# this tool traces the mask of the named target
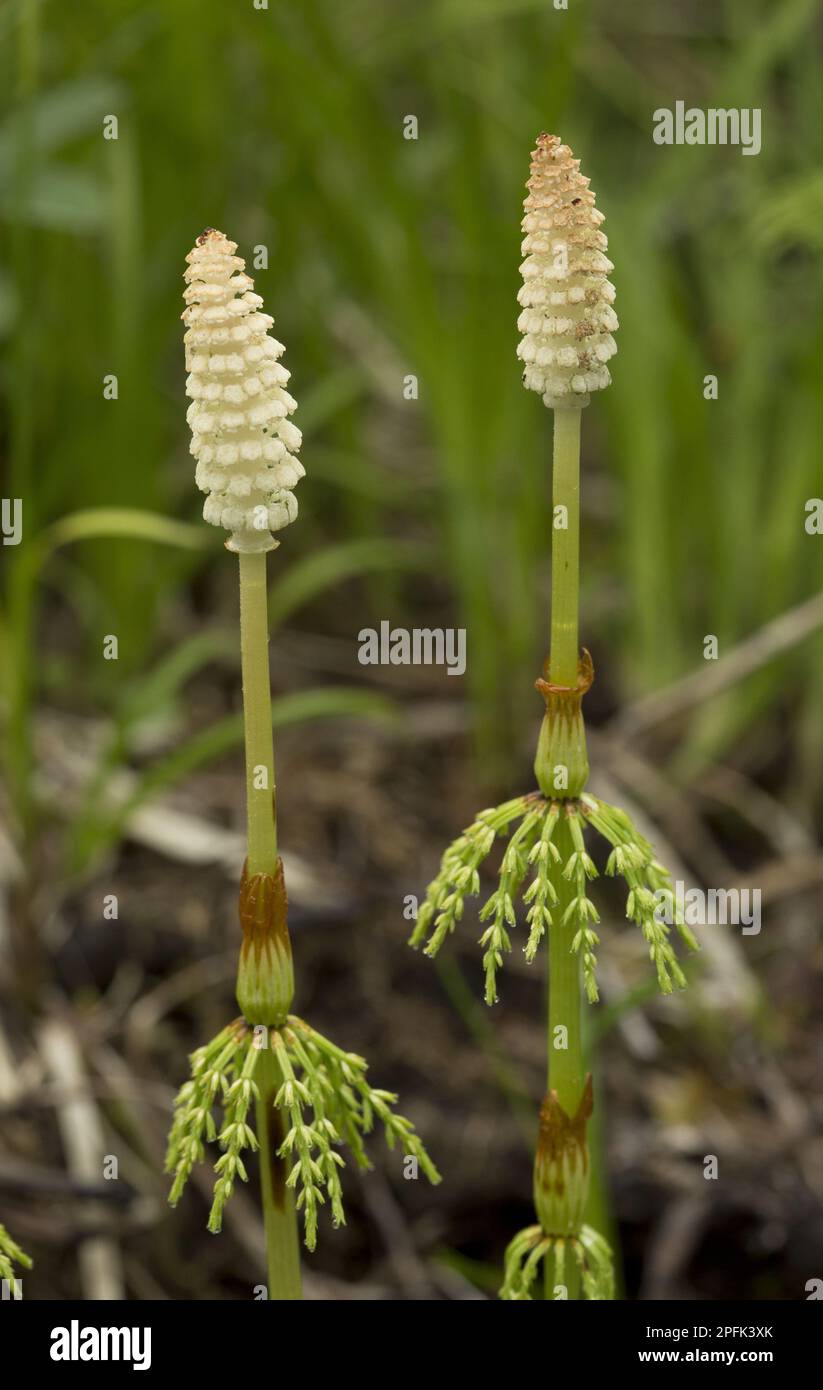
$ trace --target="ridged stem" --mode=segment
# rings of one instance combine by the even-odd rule
[[[551,681],[556,684],[574,687],[577,681],[578,655],[580,470],[580,443],[581,409],[572,407],[554,409],[552,564],[550,655]]]
[[[585,1079],[581,1020],[582,1002],[578,956],[571,948],[576,929],[574,920],[564,924],[562,919],[576,892],[574,884],[559,874],[555,881],[558,901],[553,912],[553,924],[549,933],[549,994],[548,1071],[549,1088],[556,1092],[559,1103],[569,1116],[574,1116],[580,1102]],[[564,863],[574,850],[569,829],[562,814],[553,838]],[[557,1046],[558,1038],[566,1043],[565,1047]],[[558,1034],[557,1030],[562,1027],[565,1034]]]
[[[277,859],[274,758],[272,729],[267,606],[266,552],[239,554],[241,646],[247,790],[248,874],[277,874]],[[288,1168],[277,1152],[283,1138],[281,1115],[273,1103],[283,1079],[277,1059],[268,1047],[263,1051],[255,1076],[261,1092],[256,1104],[257,1136],[259,1142],[261,1187],[267,1255],[269,1300],[296,1301],[302,1297],[297,1220],[292,1193],[285,1185]]]
[[[549,667],[553,684],[575,687],[578,679],[579,627],[580,409],[569,407],[554,410],[553,478],[552,581]],[[573,922],[563,925],[563,916],[574,896],[574,886],[559,874],[555,883],[559,897],[549,935],[548,1040],[548,1085],[568,1115],[574,1115],[580,1102],[584,1081],[581,1018],[581,990],[579,957],[570,949],[575,930]],[[562,814],[554,836],[562,864],[566,863],[573,850],[572,837]],[[566,1278],[569,1299],[578,1299],[581,1291],[576,1264],[567,1263]],[[557,1026],[564,1027],[566,1048],[555,1047]],[[550,1298],[552,1284],[546,1272],[546,1295]]]
[[[580,970],[578,954],[570,949],[576,926],[571,922],[563,924],[562,918],[575,893],[574,885],[559,874],[554,881],[558,897],[549,934],[548,1027],[548,1088],[556,1092],[559,1103],[569,1116],[575,1115],[582,1096],[585,1077],[583,1058]],[[562,814],[554,838],[563,864],[573,851],[572,837]],[[566,1266],[566,1280],[569,1301],[580,1298],[579,1272],[574,1261],[569,1259]],[[553,1280],[549,1280],[547,1266],[546,1275],[546,1297],[552,1297]],[[554,1045],[561,1040],[566,1043],[565,1048]],[[566,1034],[556,1032],[562,1027]]]
[[[260,1094],[256,1104],[256,1126],[259,1145],[260,1172],[267,1256],[268,1298],[277,1301],[299,1301],[302,1297],[298,1228],[292,1189],[285,1187],[290,1165],[276,1153],[284,1137],[281,1115],[274,1105],[274,1098],[284,1079],[273,1049],[267,1048],[262,1051],[255,1073]]]
[[[267,607],[266,552],[239,554],[241,647],[245,740],[248,842],[248,872],[250,876],[261,873],[275,874],[277,866],[277,849],[273,736],[272,732]]]

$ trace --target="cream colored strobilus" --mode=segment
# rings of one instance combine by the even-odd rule
[[[290,374],[280,361],[285,349],[272,335],[273,317],[261,311],[263,302],[245,268],[245,260],[236,255],[237,245],[215,229],[206,229],[187,257],[184,321],[188,395],[192,401],[187,417],[192,433],[191,451],[197,461],[196,483],[206,495],[204,519],[231,532],[227,548],[239,552],[269,551],[279,543],[272,536],[297,518],[297,503],[293,489],[306,472],[296,456],[302,436],[290,418],[297,404],[286,388]]]
[[[607,256],[607,238],[600,228],[605,218],[597,209],[589,178],[582,176],[569,148],[553,135],[541,134],[533,153],[522,222],[523,283],[517,298],[522,307],[517,326],[523,335],[517,354],[524,364],[523,385],[541,394],[547,407],[585,406],[590,394],[609,386],[611,379],[607,364],[617,349],[612,334],[619,324],[614,310],[615,290],[607,277],[614,268]]]
[[[621,877],[627,886],[626,915],[639,926],[663,994],[687,983],[668,932],[672,922],[689,949],[698,945],[676,908],[669,875],[625,813],[586,791],[589,770],[582,702],[595,677],[591,656],[578,642],[581,414],[593,395],[609,385],[617,322],[602,214],[571,150],[555,136],[541,133],[534,149],[524,205],[518,353],[526,389],[539,393],[554,415],[550,653],[536,687],[546,703],[534,766],[537,789],[483,812],[446,851],[419,913],[411,941],[434,956],[462,918],[466,897],[480,892],[480,869],[498,836],[508,836],[496,886],[481,911],[487,1003],[497,999],[497,977],[516,925],[518,900],[526,906],[526,960],[534,961],[544,938],[548,945],[547,1093],[542,1105],[534,1177],[536,1224],[517,1234],[506,1251],[501,1296],[507,1300],[531,1299],[542,1266],[545,1298],[610,1299],[614,1288],[611,1251],[603,1237],[583,1220],[591,1181],[587,1129],[593,1103],[591,1077],[586,1073],[581,1024],[581,982],[590,1003],[597,1002],[598,910],[589,897],[589,883],[599,872],[586,847],[585,832],[593,829],[610,846],[605,872]]]
[[[241,1015],[191,1056],[191,1076],[178,1093],[165,1166],[173,1176],[170,1201],[175,1206],[210,1139],[221,1147],[208,1226],[216,1234],[237,1181],[246,1181],[248,1153],[259,1150],[270,1299],[295,1300],[302,1296],[296,1213],[302,1214],[306,1247],[315,1249],[320,1207],[327,1203],[334,1226],[344,1222],[340,1148],[345,1144],[358,1167],[369,1167],[363,1137],[380,1124],[390,1147],[413,1159],[432,1183],[440,1178],[412,1124],[393,1109],[397,1096],[371,1086],[364,1058],[343,1050],[291,1011],[295,987],[283,862],[278,853],[267,614],[267,552],[280,543],[273,536],[297,517],[297,504],[292,489],[305,472],[295,456],[302,439],[290,418],[296,403],[286,389],[288,374],[280,361],[284,348],[269,334],[272,324],[232,242],[216,229],[206,230],[187,257],[184,321],[189,412],[197,485],[207,493],[204,519],[230,532],[226,547],[237,554],[240,594],[240,634],[246,762],[247,856],[240,878],[238,913],[242,933],[235,990]]]

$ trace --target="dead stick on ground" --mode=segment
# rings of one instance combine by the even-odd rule
[[[767,623],[755,633],[738,644],[725,656],[665,688],[635,702],[613,719],[606,728],[607,733],[629,739],[730,689],[774,659],[798,645],[823,626],[823,594],[818,594]]]
[[[39,1045],[47,1070],[58,1087],[64,1088],[67,1094],[57,1113],[68,1170],[79,1182],[98,1183],[102,1177],[105,1140],[99,1111],[91,1096],[81,1051],[75,1034],[64,1021],[50,1019],[40,1031]],[[121,1254],[116,1241],[108,1236],[95,1234],[82,1241],[79,1251],[79,1265],[82,1296],[90,1300],[122,1300],[124,1296]]]

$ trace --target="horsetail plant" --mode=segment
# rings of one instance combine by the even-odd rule
[[[5,1227],[0,1223],[0,1285],[5,1284],[13,1297],[16,1293],[15,1266],[21,1266],[26,1269],[32,1269],[32,1260],[11,1237]]]
[[[224,1209],[238,1179],[247,1180],[246,1154],[259,1149],[270,1299],[295,1300],[302,1296],[296,1212],[302,1212],[306,1247],[315,1249],[319,1207],[328,1202],[335,1227],[344,1222],[340,1146],[346,1145],[359,1168],[369,1167],[363,1139],[379,1122],[389,1146],[415,1158],[431,1183],[440,1179],[411,1123],[393,1110],[397,1096],[369,1084],[366,1060],[335,1045],[292,1011],[294,977],[282,859],[278,855],[268,642],[266,557],[279,543],[272,535],[296,519],[297,505],[292,489],[305,472],[296,457],[302,436],[289,417],[297,406],[285,387],[290,375],[279,361],[284,349],[269,333],[274,321],[265,313],[235,244],[215,229],[206,229],[187,258],[184,318],[191,451],[197,460],[196,481],[205,493],[204,519],[231,532],[225,547],[239,556],[240,632],[245,734],[248,852],[240,883],[239,915],[242,932],[236,993],[241,1015],[191,1056],[191,1076],[177,1096],[165,1167],[173,1176],[169,1202],[176,1206],[195,1164],[203,1160],[208,1140],[220,1145],[208,1230],[220,1232]],[[219,1128],[213,1112],[223,1112]]]
[[[598,1001],[596,962],[598,910],[589,898],[589,884],[598,871],[586,847],[585,830],[594,829],[610,846],[605,872],[622,877],[628,890],[625,914],[640,927],[664,994],[687,983],[671,942],[668,922],[673,922],[690,950],[698,944],[675,907],[670,877],[624,811],[586,792],[589,771],[582,701],[595,676],[590,653],[578,644],[579,572],[579,472],[581,415],[592,393],[608,387],[617,321],[602,214],[571,150],[555,136],[540,134],[533,155],[524,206],[518,355],[524,365],[523,380],[554,412],[552,582],[550,653],[536,687],[546,702],[534,767],[538,789],[482,813],[446,851],[421,908],[410,943],[434,957],[463,916],[466,897],[480,893],[480,868],[499,836],[508,836],[496,887],[480,911],[486,1003],[497,1001],[497,974],[510,947],[518,899],[526,906],[526,960],[533,961],[545,936],[548,944],[548,1084],[541,1110],[534,1178],[536,1224],[517,1234],[506,1250],[501,1298],[529,1300],[542,1264],[546,1298],[613,1298],[613,1262],[606,1240],[583,1222],[591,1172],[586,1129],[592,1110],[591,1076],[585,1073],[581,1027],[581,982],[590,1003]]]

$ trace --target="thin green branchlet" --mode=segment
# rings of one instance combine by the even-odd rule
[[[590,1226],[583,1224],[575,1237],[547,1236],[538,1223],[519,1232],[507,1247],[504,1258],[504,1280],[499,1297],[505,1301],[527,1301],[533,1298],[533,1288],[543,1264],[548,1296],[553,1299],[566,1299],[574,1276],[580,1277],[586,1300],[611,1300],[614,1295],[613,1265],[611,1251],[606,1241]]]
[[[272,1103],[284,1120],[284,1136],[277,1152],[287,1163],[286,1187],[296,1194],[296,1209],[302,1212],[306,1248],[316,1249],[319,1207],[328,1203],[334,1227],[345,1223],[340,1171],[345,1162],[339,1150],[344,1145],[360,1169],[371,1167],[362,1139],[382,1124],[387,1146],[415,1159],[426,1177],[435,1184],[440,1178],[411,1122],[394,1111],[397,1095],[371,1087],[364,1058],[342,1050],[296,1015],[289,1015],[280,1028],[252,1027],[239,1018],[203,1048],[191,1055],[191,1077],[178,1092],[165,1169],[174,1176],[169,1201],[176,1206],[195,1164],[204,1160],[206,1142],[217,1142],[222,1153],[214,1165],[216,1178],[207,1229],[217,1234],[221,1230],[225,1206],[238,1180],[249,1180],[243,1152],[253,1152],[259,1147],[249,1116],[260,1091],[255,1079],[267,1050],[276,1058],[283,1079]],[[214,1111],[222,1112],[223,1124],[218,1131]]]
[[[31,1270],[33,1261],[12,1238],[4,1226],[0,1223],[0,1283],[6,1283],[13,1298],[17,1289],[15,1270],[17,1266]]]
[[[542,1104],[534,1174],[534,1203],[539,1222],[516,1235],[505,1252],[502,1299],[530,1300],[542,1268],[545,1299],[611,1299],[614,1291],[613,1261],[607,1241],[583,1220],[591,1177],[586,1128],[592,1111],[592,1083],[584,1064],[580,997],[596,1004],[600,914],[589,893],[599,871],[587,845],[587,830],[607,842],[606,874],[622,878],[627,890],[626,917],[639,927],[663,994],[687,984],[673,945],[671,925],[690,951],[698,945],[676,905],[670,876],[625,812],[586,792],[589,769],[582,701],[595,676],[590,654],[578,646],[581,415],[592,393],[608,387],[616,324],[606,240],[591,190],[570,150],[554,136],[540,135],[533,155],[525,207],[519,350],[525,387],[538,392],[554,413],[551,648],[537,688],[546,702],[534,766],[538,790],[484,811],[446,851],[417,918],[410,943],[434,957],[463,917],[466,899],[481,893],[481,868],[499,838],[507,838],[495,885],[480,911],[486,1003],[497,1002],[498,980],[522,903],[527,931],[523,947],[527,961],[534,962],[545,939],[548,944],[547,1092]]]
[[[651,844],[639,833],[625,812],[588,793],[573,801],[547,798],[537,791],[484,813],[449,846],[421,907],[409,943],[433,958],[462,918],[466,897],[481,895],[480,866],[491,853],[497,837],[507,834],[520,821],[510,838],[499,869],[497,885],[478,912],[481,922],[493,916],[493,925],[481,934],[487,1004],[498,1002],[497,975],[512,946],[509,930],[517,925],[517,897],[527,909],[524,915],[529,931],[523,949],[527,961],[533,962],[557,915],[556,906],[563,880],[572,886],[572,899],[559,918],[560,925],[574,928],[571,949],[579,957],[587,997],[592,1004],[599,999],[596,971],[599,914],[588,894],[588,884],[600,874],[585,845],[584,830],[591,825],[611,847],[606,864],[606,875],[622,878],[627,888],[626,917],[640,927],[663,994],[685,986],[686,979],[673,947],[670,922],[690,951],[699,947],[676,902],[669,872],[656,860]],[[570,855],[562,858],[556,844],[558,823],[567,825],[574,849]]]
[[[341,1148],[347,1148],[359,1168],[370,1167],[363,1140],[379,1124],[390,1149],[397,1147],[434,1184],[441,1180],[411,1122],[395,1112],[396,1095],[370,1085],[366,1060],[335,1045],[292,1011],[295,985],[283,864],[278,852],[269,662],[266,557],[278,544],[272,534],[296,518],[296,502],[290,490],[304,471],[289,451],[299,448],[300,434],[288,419],[296,404],[283,387],[289,376],[278,362],[284,348],[268,335],[273,320],[263,313],[235,244],[210,228],[187,257],[187,386],[198,484],[208,493],[204,519],[231,532],[226,547],[238,555],[245,751],[248,855],[241,876],[238,911],[242,933],[235,995],[242,1014],[191,1056],[191,1075],[177,1094],[165,1165],[172,1178],[169,1201],[177,1205],[195,1165],[206,1160],[206,1145],[216,1144],[215,1181],[207,1229],[218,1234],[237,1181],[247,1182],[249,1156],[258,1153],[270,1299],[295,1300],[302,1296],[297,1219],[301,1216],[307,1249],[316,1248],[319,1208],[328,1204],[333,1226],[344,1224]]]

